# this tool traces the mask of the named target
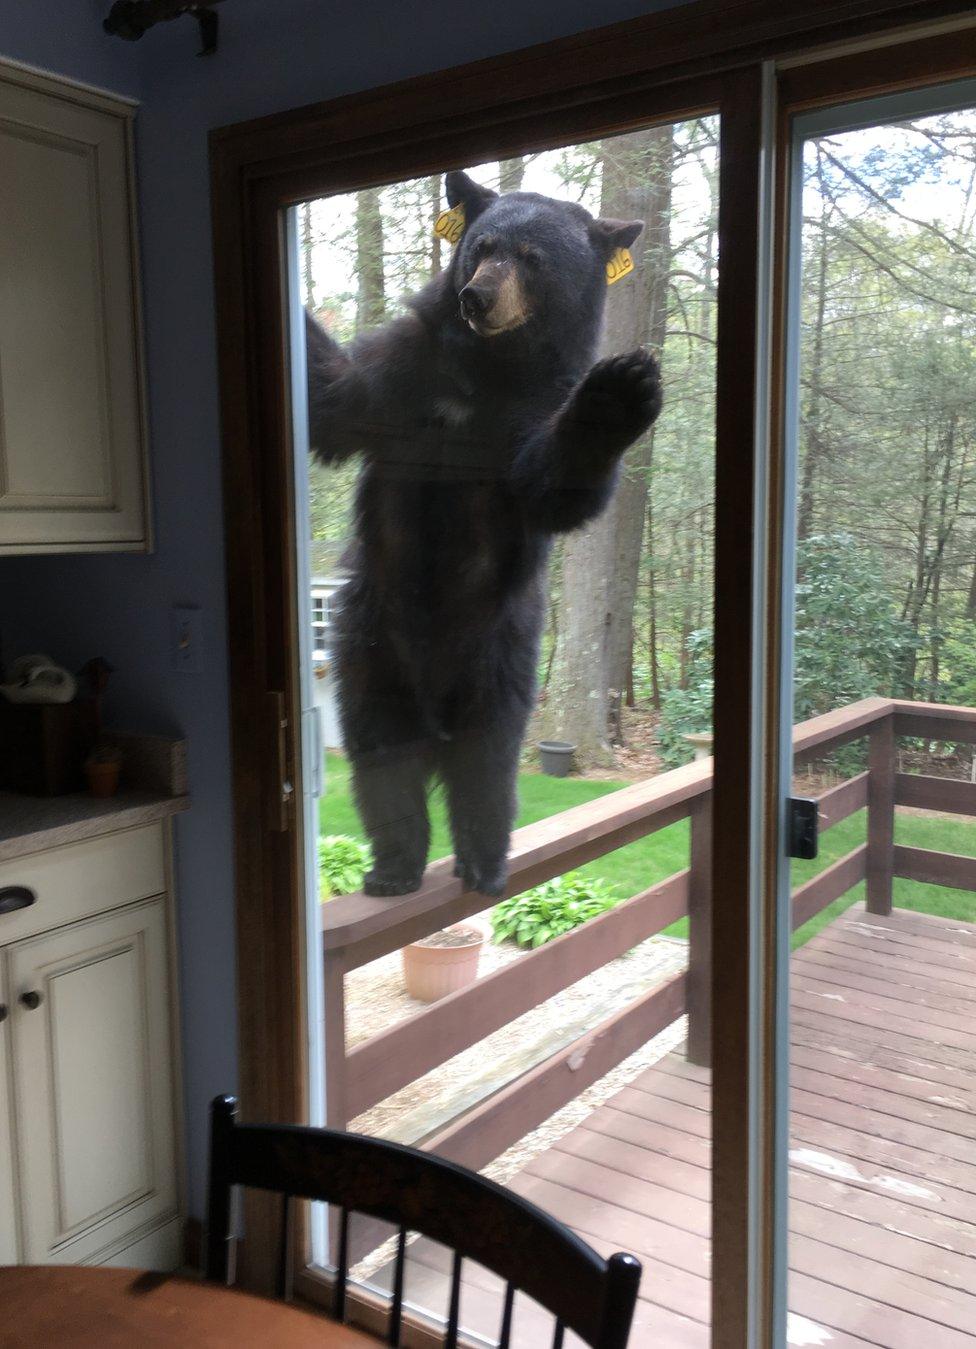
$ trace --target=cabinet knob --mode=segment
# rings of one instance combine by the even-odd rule
[[[25,992],[21,995],[19,1000],[22,1006],[28,1010],[35,1010],[43,1003],[43,994],[34,990]]]
[[[0,1023],[6,1020],[8,1016],[8,1008],[6,1004],[0,1003]]]

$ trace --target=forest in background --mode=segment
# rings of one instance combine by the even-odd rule
[[[809,141],[804,158],[795,714],[801,719],[874,693],[976,705],[976,322],[976,113],[966,112]],[[603,354],[646,344],[661,357],[666,407],[654,429],[629,451],[616,497],[600,521],[559,541],[551,564],[549,620],[542,658],[538,732],[578,744],[582,766],[607,766],[642,719],[653,723],[659,760],[671,766],[692,757],[683,734],[710,729],[712,693],[714,414],[718,182],[717,122],[700,119],[475,168],[472,175],[503,191],[522,188],[579,201],[596,214],[644,220],[632,275],[609,288]],[[432,233],[443,205],[441,177],[376,188],[299,207],[305,303],[341,342],[399,312],[408,296],[446,265],[448,246]],[[339,559],[349,532],[354,465],[329,470],[310,464],[311,530],[319,555]]]

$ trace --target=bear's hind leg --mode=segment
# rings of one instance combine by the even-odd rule
[[[521,735],[497,726],[488,731],[462,735],[440,747],[438,765],[445,788],[455,849],[455,874],[461,878],[466,888],[493,897],[503,894],[507,879],[507,859],[511,830],[517,810],[517,776]]]
[[[351,756],[354,794],[361,818],[373,849],[373,867],[365,878],[363,888],[368,895],[389,896],[411,893],[420,887],[427,861],[430,833],[427,803],[427,783],[431,769],[431,756],[425,741]]]

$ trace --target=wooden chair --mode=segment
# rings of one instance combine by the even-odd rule
[[[289,1220],[292,1199],[322,1200],[339,1209],[335,1317],[344,1320],[349,1258],[349,1215],[355,1211],[396,1225],[398,1236],[387,1341],[391,1346],[400,1346],[407,1232],[419,1233],[451,1249],[453,1255],[445,1349],[457,1349],[463,1260],[474,1260],[506,1282],[498,1349],[509,1349],[515,1292],[523,1292],[556,1318],[553,1349],[561,1349],[567,1328],[595,1349],[626,1349],[642,1268],[634,1256],[618,1253],[605,1260],[554,1217],[492,1181],[437,1156],[384,1140],[315,1127],[238,1124],[236,1099],[217,1096],[211,1107],[210,1172],[205,1263],[206,1277],[227,1284],[232,1276],[231,1194],[235,1184],[273,1191],[283,1195],[277,1287],[279,1296],[289,1296]]]

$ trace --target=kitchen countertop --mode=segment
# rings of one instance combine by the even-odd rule
[[[121,788],[112,798],[99,799],[83,792],[52,797],[36,797],[0,791],[0,862],[119,830],[152,823],[189,809],[189,795],[174,796],[147,790]]]
[[[111,798],[97,798],[84,792],[45,797],[0,790],[0,862],[124,829],[150,824],[189,809],[190,800],[188,793],[186,742],[180,738],[114,730],[103,731],[101,742],[116,747],[122,756],[123,776],[121,788]]]

